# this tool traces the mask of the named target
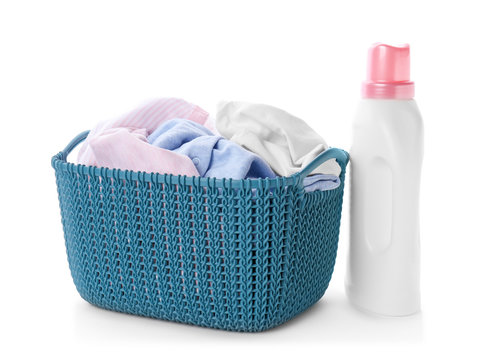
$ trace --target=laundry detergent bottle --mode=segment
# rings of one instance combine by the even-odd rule
[[[353,143],[351,151],[351,174],[350,237],[348,270],[346,280],[346,288],[349,299],[357,307],[370,312],[388,316],[403,316],[413,314],[420,310],[420,277],[419,200],[420,177],[423,154],[423,125],[421,116],[414,100],[414,83],[410,81],[410,45],[394,46],[378,43],[372,46],[369,51],[367,80],[362,87],[362,96],[353,125]]]

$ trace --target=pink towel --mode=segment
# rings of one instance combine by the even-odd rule
[[[189,157],[166,150],[152,145],[147,142],[147,136],[164,122],[176,118],[181,118],[194,121],[214,130],[214,124],[206,111],[195,105],[178,98],[162,98],[150,102],[116,119],[98,124],[89,134],[78,153],[78,160],[80,164],[137,171],[141,171],[194,176],[200,176]]]
[[[113,128],[104,131],[91,140],[91,149],[96,161],[97,166],[127,170],[164,173],[167,173],[191,176],[200,176],[191,159],[185,155],[177,154],[171,151],[155,147],[147,142],[146,133],[146,129],[118,128]]]

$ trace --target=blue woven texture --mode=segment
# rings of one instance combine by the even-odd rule
[[[128,313],[215,328],[240,331],[262,331],[284,323],[317,302],[327,289],[333,270],[336,257],[343,193],[344,171],[341,176],[341,186],[332,191],[305,193],[296,175],[291,182],[281,177],[276,186],[266,180],[241,180],[242,187],[235,187],[230,180],[202,185],[199,178],[109,170],[66,163],[61,152],[52,159],[56,177],[69,266],[77,291],[86,301],[103,308]]]

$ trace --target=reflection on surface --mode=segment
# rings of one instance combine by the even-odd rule
[[[196,343],[222,340],[232,342],[243,342],[247,340],[251,343],[267,344],[285,342],[304,342],[317,343],[346,342],[419,342],[423,341],[422,314],[401,318],[385,318],[364,313],[351,306],[343,293],[335,291],[329,291],[324,298],[308,310],[294,319],[283,325],[269,331],[256,334],[231,332],[216,330],[123,314],[101,309],[82,301],[77,304],[74,319],[74,324],[76,335],[88,341],[97,342],[122,342],[127,341],[164,343],[189,342]]]

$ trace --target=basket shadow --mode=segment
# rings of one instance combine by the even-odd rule
[[[324,295],[324,298],[296,317],[281,325],[263,332],[249,333],[227,331],[126,314],[105,310],[82,301],[77,303],[74,317],[76,334],[89,342],[101,342],[116,343],[128,341],[159,344],[168,343],[184,343],[188,341],[192,343],[203,344],[222,340],[231,343],[247,343],[263,345],[281,343],[317,343],[350,342],[419,342],[423,340],[422,321],[422,314],[404,318],[383,318],[364,313],[352,307],[346,299],[344,294],[332,293]]]

